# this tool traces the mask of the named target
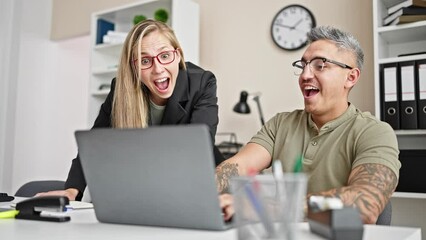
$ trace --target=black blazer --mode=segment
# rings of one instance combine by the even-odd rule
[[[218,120],[218,109],[216,92],[217,92],[216,78],[212,72],[203,70],[203,69],[187,61],[187,71],[180,69],[177,79],[175,88],[166,105],[161,125],[173,125],[197,123],[206,124],[209,128],[213,145],[214,143]],[[70,188],[75,188],[79,190],[79,194],[76,199],[81,199],[84,190],[86,186],[86,182],[84,177],[80,160],[78,155],[73,159],[71,168],[69,172],[67,180],[65,184],[65,189]],[[105,101],[101,106],[99,113],[95,121],[93,128],[112,128],[111,119],[112,103],[114,94],[115,84],[115,79],[112,79],[111,90]],[[216,165],[224,160],[218,149],[214,147]]]

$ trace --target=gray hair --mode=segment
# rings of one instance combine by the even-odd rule
[[[357,66],[361,71],[364,61],[364,54],[362,49],[357,39],[351,34],[329,26],[321,26],[312,29],[307,35],[309,42],[314,42],[318,40],[329,40],[334,42],[339,49],[343,49],[352,52],[356,58]]]

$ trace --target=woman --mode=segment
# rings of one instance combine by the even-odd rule
[[[172,29],[162,22],[151,20],[146,20],[134,26],[126,38],[122,52],[117,77],[112,80],[111,90],[101,108],[98,116],[95,121],[93,128],[103,128],[107,127],[120,128],[145,128],[152,125],[205,124],[209,127],[213,144],[218,122],[218,109],[216,91],[216,80],[214,75],[189,62],[185,63],[182,49]],[[78,155],[73,161],[65,186],[65,191],[53,191],[37,194],[37,196],[48,195],[65,195],[71,200],[81,200],[86,184]],[[223,160],[219,152],[215,149],[216,164]]]

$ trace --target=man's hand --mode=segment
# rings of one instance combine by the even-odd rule
[[[220,195],[219,196],[219,203],[221,208],[224,215],[224,219],[225,221],[229,221],[232,217],[234,215],[235,211],[233,204],[233,199],[232,195],[228,194],[222,194]]]
[[[35,195],[36,197],[43,196],[63,196],[67,197],[70,201],[74,201],[76,198],[79,192],[78,190],[73,188],[68,188],[70,189],[63,190],[59,190],[46,192],[42,192],[38,193]]]

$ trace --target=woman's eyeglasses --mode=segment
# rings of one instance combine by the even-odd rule
[[[140,65],[142,70],[145,70],[151,68],[153,65],[154,59],[158,59],[157,60],[160,64],[165,65],[172,63],[175,59],[175,56],[178,49],[174,49],[176,50],[171,50],[162,52],[160,53],[156,56],[145,56],[140,59]],[[139,59],[134,59],[133,61],[136,66],[138,66],[137,62],[138,60]]]

